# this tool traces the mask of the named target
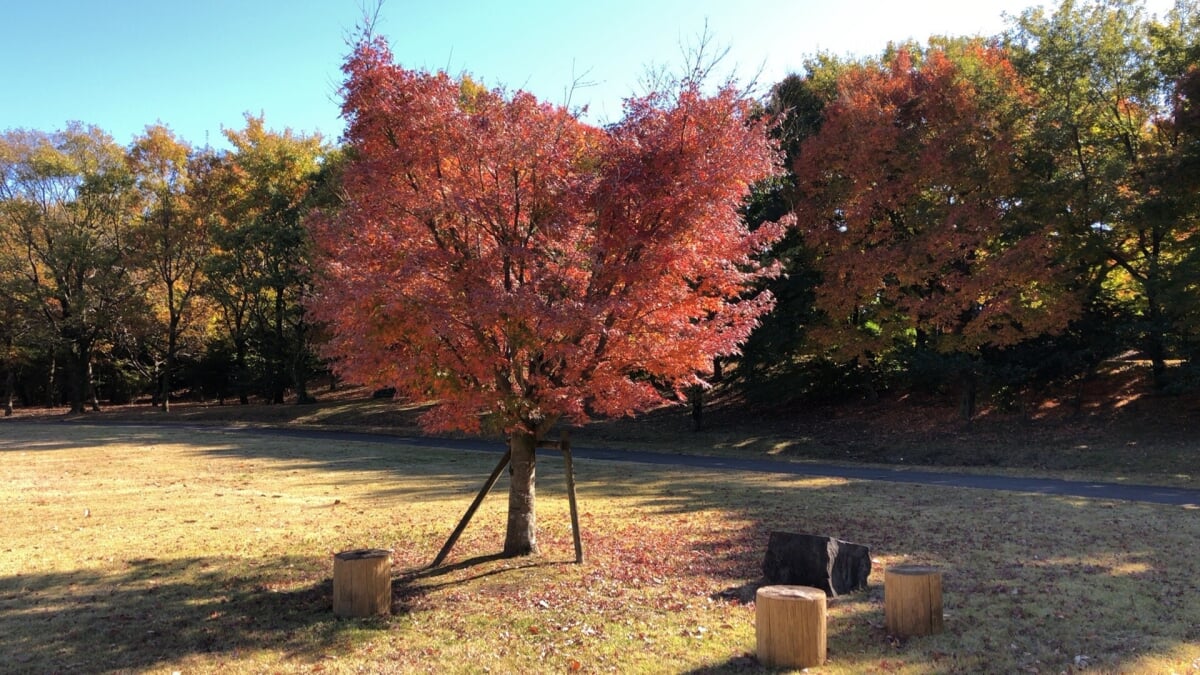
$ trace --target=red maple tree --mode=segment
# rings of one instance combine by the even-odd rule
[[[435,403],[420,421],[427,429],[477,431],[485,421],[508,433],[512,463],[505,555],[536,553],[534,469],[536,442],[558,421],[633,414],[663,401],[663,384],[676,389],[702,384],[716,356],[732,355],[773,302],[769,294],[750,291],[756,280],[775,271],[758,256],[782,235],[783,224],[769,224],[749,232],[738,212],[750,185],[779,171],[779,157],[747,101],[729,87],[705,96],[696,82],[685,82],[676,92],[628,100],[623,121],[602,129],[585,124],[565,109],[538,101],[530,94],[486,90],[469,80],[395,66],[386,41],[377,38],[360,41],[345,65],[344,108],[353,159],[344,171],[345,208],[314,223],[314,237],[323,255],[323,276],[313,309],[331,328],[330,354],[343,378],[396,389],[409,397]]]
[[[919,58],[902,49],[884,63],[854,66],[840,76],[836,98],[827,106],[821,130],[802,145],[796,169],[799,192],[797,214],[806,242],[814,249],[823,278],[816,295],[817,306],[831,319],[832,328],[818,333],[842,357],[871,356],[915,341],[942,352],[970,352],[984,345],[1002,346],[1060,328],[1075,315],[1073,300],[1057,281],[1056,243],[1048,222],[1022,207],[1020,138],[1028,131],[1030,96],[1001,49],[966,43],[952,53],[934,47]]]

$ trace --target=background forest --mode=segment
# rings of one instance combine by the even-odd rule
[[[785,273],[765,283],[778,301],[737,357],[716,365],[721,388],[761,404],[827,401],[914,391],[953,395],[967,419],[981,402],[1020,408],[1046,388],[1085,383],[1105,361],[1128,353],[1149,364],[1155,390],[1175,394],[1200,388],[1200,19],[1200,4],[1183,0],[1165,17],[1150,17],[1137,1],[1066,2],[1051,11],[1028,9],[1000,36],[931,38],[927,44],[893,44],[871,59],[815,55],[804,71],[775,84],[760,103],[786,156],[786,176],[755,187],[743,210],[750,226],[794,212],[797,224],[771,253]],[[310,401],[309,383],[333,377],[318,355],[327,337],[306,312],[315,268],[307,223],[313,212],[335,214],[341,203],[340,174],[350,151],[319,137],[270,129],[263,117],[247,116],[244,129],[225,131],[229,149],[193,146],[160,123],[123,147],[101,129],[74,122],[58,130],[7,130],[0,137],[0,401],[5,407],[67,404],[78,413],[102,400],[117,404],[144,399],[165,408],[174,400]]]

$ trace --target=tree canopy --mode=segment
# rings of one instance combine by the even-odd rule
[[[512,436],[515,468],[532,458],[533,445],[561,416],[579,422],[593,415],[628,415],[662,401],[664,390],[697,385],[711,370],[713,357],[733,354],[771,304],[770,294],[753,290],[754,282],[775,272],[759,258],[783,232],[781,224],[763,224],[751,232],[738,213],[750,186],[775,174],[780,165],[762,121],[751,118],[752,106],[729,86],[705,96],[697,82],[627,102],[625,118],[604,130],[586,125],[565,109],[537,101],[529,93],[481,89],[442,73],[417,72],[395,65],[385,42],[376,39],[360,42],[346,65],[345,107],[352,158],[344,173],[345,207],[320,220],[315,232],[324,265],[313,311],[331,327],[328,353],[344,378],[395,387],[409,396],[432,400],[435,407],[421,419],[427,428],[476,431],[485,419]],[[532,534],[506,544],[507,552],[525,552],[534,546]]]
[[[566,110],[536,101],[530,94],[472,89],[446,75],[410,71],[390,63],[390,52],[379,41],[361,44],[348,64],[346,106],[354,157],[345,174],[346,208],[322,221],[316,232],[325,263],[317,313],[334,328],[330,351],[339,358],[336,368],[355,380],[392,386],[439,402],[425,422],[432,428],[478,430],[481,414],[489,414],[505,431],[533,433],[563,415],[580,421],[590,414],[627,414],[662,400],[656,383],[689,386],[711,368],[711,356],[732,354],[770,304],[769,294],[744,295],[752,282],[772,271],[756,259],[783,231],[767,224],[750,233],[737,212],[750,185],[771,175],[778,165],[762,124],[748,120],[749,105],[728,88],[708,98],[696,88],[630,101],[625,119],[604,131],[585,125]]]

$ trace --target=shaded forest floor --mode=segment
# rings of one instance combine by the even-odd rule
[[[732,397],[718,398],[704,409],[703,427],[697,431],[687,409],[680,405],[666,406],[635,418],[596,422],[571,431],[575,444],[696,454],[768,457],[786,461],[813,461],[937,467],[1003,473],[1133,481],[1192,486],[1200,482],[1200,439],[1196,422],[1200,415],[1200,395],[1154,395],[1144,368],[1135,362],[1117,362],[1105,368],[1084,387],[1027,397],[1022,410],[1004,410],[984,404],[969,423],[959,416],[954,394],[883,396],[874,401],[775,407],[753,406]],[[373,399],[368,389],[347,386],[315,391],[318,403],[297,405],[177,402],[167,414],[147,403],[107,407],[83,417],[89,420],[241,424],[346,429],[403,435],[421,435],[417,420],[424,407],[394,400]],[[18,408],[17,418],[67,419],[62,409]]]

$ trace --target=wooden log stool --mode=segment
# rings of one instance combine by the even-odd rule
[[[888,634],[899,637],[921,636],[943,632],[942,572],[935,567],[911,565],[901,565],[888,568],[885,572],[884,589],[885,621]]]
[[[333,577],[333,612],[340,617],[363,617],[390,613],[391,601],[391,551],[384,549],[359,549],[338,553],[334,556]]]
[[[756,595],[756,636],[758,661],[768,667],[803,668],[824,664],[827,650],[826,593],[820,589],[802,586],[776,585],[759,588]]]

